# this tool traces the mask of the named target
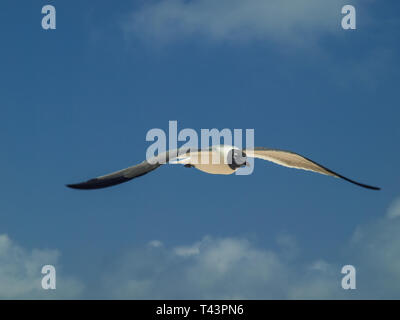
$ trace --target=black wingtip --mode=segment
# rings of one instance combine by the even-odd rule
[[[74,184],[67,184],[66,186],[69,188],[83,190],[89,190],[106,188],[126,182],[132,179],[133,178],[127,178],[123,176],[117,176],[117,177],[105,179],[94,178],[85,182]]]
[[[335,175],[339,178],[343,179],[349,182],[359,186],[367,189],[374,190],[378,191],[382,189],[379,187],[372,186],[361,183],[345,177],[341,175],[335,173]]]
[[[93,179],[85,182],[74,184],[68,184],[66,185],[68,188],[80,190],[91,190],[105,188],[110,186],[114,184],[106,183],[102,183],[100,180],[100,183],[97,179]]]
[[[73,189],[82,190],[86,190],[95,189],[94,187],[87,183],[78,183],[76,184],[67,184],[66,187]]]
[[[378,191],[382,189],[380,187],[376,187],[367,185],[361,185],[360,183],[360,186],[363,186],[365,188]]]
[[[72,189],[83,189],[80,185],[82,184],[66,184],[65,186]]]

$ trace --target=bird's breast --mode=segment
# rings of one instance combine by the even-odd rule
[[[195,168],[199,170],[207,173],[212,174],[228,175],[233,173],[237,170],[232,170],[229,166],[229,165],[222,163],[218,164],[214,164],[210,163],[211,164],[198,164],[194,165]]]
[[[221,150],[216,149],[208,151],[204,151],[197,153],[191,154],[190,159],[190,164],[194,166],[198,170],[211,174],[215,174],[228,175],[233,173],[236,171],[231,168],[227,162],[227,158],[225,152],[221,152]]]

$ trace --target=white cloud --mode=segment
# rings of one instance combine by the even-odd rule
[[[357,264],[364,293],[367,297],[386,298],[400,298],[400,219],[394,219],[387,215],[385,218],[375,221],[371,224],[362,226],[358,228],[350,244],[349,250],[351,254],[350,258]]]
[[[201,241],[189,246],[181,246],[170,248],[165,248],[161,251],[147,250],[135,250],[116,263],[119,267],[111,277],[107,277],[105,291],[114,298],[131,298],[135,299],[154,298],[158,299],[165,298],[258,298],[267,297],[272,298],[281,285],[286,286],[284,276],[288,273],[277,255],[271,251],[256,248],[247,239],[227,238],[217,239],[210,237],[206,237]],[[265,285],[276,290],[265,291]]]
[[[63,276],[56,272],[57,290],[46,290],[42,289],[41,284],[42,277],[41,270],[43,266],[49,264],[53,265],[57,268],[58,264],[59,252],[55,250],[43,250],[35,249],[28,251],[14,243],[7,235],[2,234],[0,237],[0,299],[28,299],[51,298],[67,298],[78,297],[82,290],[82,285],[76,280],[72,278]]]
[[[388,210],[387,217],[391,219],[400,217],[400,198],[398,198],[391,204]]]
[[[194,255],[198,255],[200,252],[200,248],[201,242],[198,242],[193,245],[189,246],[181,246],[174,248],[174,251],[176,255],[185,257]]]
[[[163,243],[161,241],[155,240],[150,241],[148,244],[150,247],[158,248],[163,246]]]
[[[265,39],[292,44],[308,43],[316,39],[322,34],[339,30],[342,16],[341,9],[346,2],[342,0],[332,0],[328,1],[312,0],[202,0],[158,0],[156,1],[149,1],[133,13],[124,25],[127,32],[151,41],[159,43],[171,41],[183,37],[194,36],[214,40],[240,41],[254,39]]]

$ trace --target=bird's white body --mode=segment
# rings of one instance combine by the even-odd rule
[[[229,161],[228,156],[230,152],[234,149],[239,150],[238,148],[233,146],[227,145],[217,145],[212,147],[208,150],[202,150],[194,152],[190,152],[190,156],[182,158],[170,163],[176,164],[180,164],[189,165],[203,172],[211,174],[229,175],[234,173],[237,169],[232,169],[229,165]]]

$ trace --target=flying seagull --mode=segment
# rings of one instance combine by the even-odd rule
[[[204,149],[197,150],[179,149],[167,151],[131,167],[89,180],[85,182],[74,184],[67,184],[68,187],[76,189],[97,189],[104,188],[119,184],[128,181],[146,174],[167,163],[176,164],[181,164],[187,167],[193,167],[201,171],[211,174],[220,174],[225,175],[232,174],[240,168],[249,165],[247,161],[248,157],[263,159],[286,167],[307,170],[334,177],[343,179],[358,186],[374,190],[380,190],[380,188],[364,184],[345,177],[301,155],[293,152],[281,150],[258,147],[242,150],[233,146],[223,145],[219,145]]]

